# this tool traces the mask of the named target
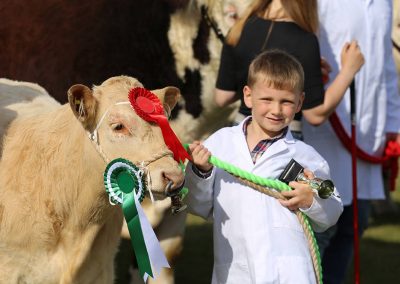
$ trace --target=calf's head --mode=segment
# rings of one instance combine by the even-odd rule
[[[144,86],[134,78],[123,76],[109,78],[99,86],[95,86],[91,89],[83,85],[73,85],[68,92],[68,100],[74,114],[88,134],[98,152],[107,163],[116,158],[123,158],[129,160],[140,167],[144,167],[147,171],[149,187],[155,195],[164,195],[166,190],[173,191],[182,186],[184,179],[183,173],[164,141],[161,129],[156,123],[145,121],[136,113],[129,102],[128,95],[133,88]],[[174,87],[167,87],[162,89],[151,91],[158,97],[166,112],[170,112],[177,102],[180,96],[180,90]]]

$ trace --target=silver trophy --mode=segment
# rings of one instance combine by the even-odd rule
[[[281,174],[278,179],[287,184],[291,181],[305,182],[310,185],[312,189],[314,189],[318,192],[318,196],[323,199],[325,199],[329,197],[333,194],[334,190],[334,183],[330,180],[323,180],[319,178],[308,179],[304,173],[304,169],[299,163],[292,159]]]

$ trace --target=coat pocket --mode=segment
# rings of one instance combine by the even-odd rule
[[[278,202],[276,202],[270,213],[272,218],[272,226],[275,228],[279,228],[292,230],[303,233],[303,229],[295,213],[284,207]]]
[[[312,284],[316,283],[316,280],[312,265],[311,260],[305,257],[291,256],[281,256],[277,258],[277,264],[279,279],[279,284]]]
[[[234,284],[239,283],[248,284],[252,283],[248,267],[244,264],[240,263],[230,263],[228,264],[214,265],[214,275],[212,283],[214,284],[219,283],[217,284],[223,283],[230,284],[228,283]]]

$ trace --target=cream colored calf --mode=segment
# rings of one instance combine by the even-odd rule
[[[119,242],[123,216],[120,207],[110,205],[103,184],[103,173],[106,163],[99,152],[107,159],[122,157],[134,162],[138,162],[151,159],[154,155],[167,150],[160,128],[141,119],[129,105],[116,105],[117,102],[127,101],[129,89],[143,85],[134,78],[121,76],[109,79],[99,86],[92,89],[82,85],[74,85],[68,92],[69,104],[61,106],[48,96],[43,89],[33,84],[18,83],[5,80],[0,81],[0,119],[2,132],[6,131],[0,163],[0,283],[113,283],[114,270],[113,266],[114,258]],[[184,177],[181,170],[171,156],[164,156],[148,165],[152,183],[153,193],[163,193],[167,183],[172,180],[175,188],[181,185]],[[153,92],[172,109],[179,98],[179,89],[170,87]],[[88,134],[98,126],[98,147],[89,139]],[[98,121],[106,113],[103,123]]]

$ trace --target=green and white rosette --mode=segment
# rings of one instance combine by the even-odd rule
[[[140,274],[143,278],[145,282],[150,275],[153,279],[158,274],[163,267],[170,267],[151,226],[144,213],[140,203],[143,200],[146,188],[145,187],[143,172],[139,169],[131,162],[121,158],[112,161],[108,164],[104,173],[104,184],[111,202],[121,204],[125,218],[127,223],[131,241],[138,264]]]

